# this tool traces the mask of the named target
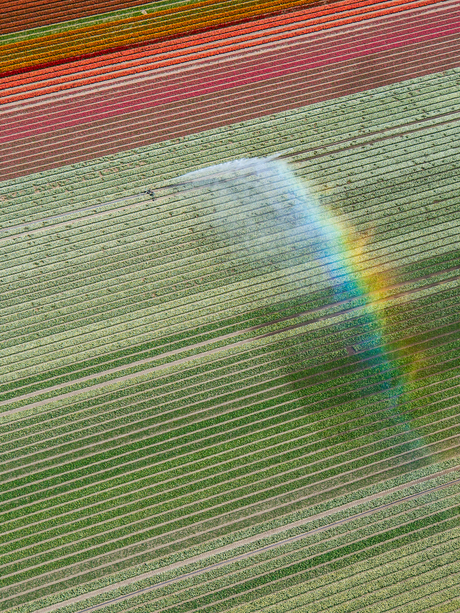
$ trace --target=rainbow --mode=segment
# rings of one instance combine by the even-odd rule
[[[387,341],[388,324],[383,314],[381,295],[381,281],[375,273],[370,274],[363,264],[359,242],[354,237],[353,231],[331,213],[302,181],[298,179],[288,164],[275,156],[265,158],[249,158],[226,162],[187,173],[177,178],[175,185],[187,190],[206,189],[212,193],[221,229],[227,231],[232,227],[235,239],[246,243],[246,234],[263,249],[268,240],[270,226],[285,241],[301,234],[308,239],[314,258],[326,272],[333,289],[335,300],[346,309],[356,310],[362,327],[363,337],[358,355],[369,376],[378,381],[378,390],[386,399],[386,416],[391,422],[400,424],[401,429],[407,433],[408,449],[422,448],[422,441],[412,430],[402,411],[401,400],[404,393],[407,373],[402,372]],[[272,214],[268,222],[259,213],[265,207],[271,209]]]

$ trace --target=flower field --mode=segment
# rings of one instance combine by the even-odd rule
[[[2,610],[20,613],[39,611],[230,611],[234,613],[297,611],[437,611],[458,611],[460,476],[458,472],[460,343],[458,312],[460,276],[459,123],[459,68],[328,101],[35,174],[1,183],[0,246],[2,295],[0,329],[0,600]],[[385,351],[399,370],[403,388],[395,410],[386,386],[396,375],[376,369],[369,306],[361,295],[342,303],[334,300],[330,283],[302,234],[293,235],[291,244],[278,240],[277,227],[267,222],[265,244],[251,252],[247,238],[222,230],[222,213],[245,226],[248,210],[240,203],[181,186],[179,176],[195,169],[242,157],[261,157],[281,151],[298,174],[362,243],[360,265],[368,274],[382,280],[376,304],[388,323]],[[262,214],[266,202],[254,199],[254,212]]]

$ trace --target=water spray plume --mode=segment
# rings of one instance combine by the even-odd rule
[[[380,381],[379,388],[386,401],[386,412],[391,421],[398,424],[407,434],[409,448],[413,450],[423,447],[421,439],[410,429],[408,420],[404,417],[401,399],[408,373],[402,372],[387,339],[387,322],[384,314],[385,292],[393,284],[390,273],[375,266],[371,268],[366,264],[365,249],[369,239],[358,236],[346,223],[341,221],[321,203],[310,188],[296,177],[290,166],[276,155],[268,158],[246,158],[223,163],[193,171],[176,178],[172,186],[182,191],[205,194],[213,203],[213,228],[236,245],[246,247],[248,258],[259,261],[285,249],[286,245],[297,251],[311,267],[313,262],[329,281],[335,300],[346,309],[355,309],[361,325],[361,342],[358,350],[349,351],[349,355],[358,354],[367,375]]]

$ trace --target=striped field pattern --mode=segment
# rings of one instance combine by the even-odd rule
[[[238,613],[323,612],[451,612],[460,610],[459,458],[460,116],[460,4],[450,0],[316,1],[286,0],[165,0],[157,2],[31,2],[3,5],[0,42],[0,202],[0,432],[0,610],[13,613],[101,611]],[[312,237],[312,217],[301,220],[292,213],[296,187],[255,172],[263,159],[287,165],[328,220],[320,239]],[[346,241],[335,255],[346,274],[346,292],[327,272],[325,251],[331,226],[342,229]]]

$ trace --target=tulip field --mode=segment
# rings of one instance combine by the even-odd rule
[[[1,313],[0,318],[0,609],[11,613],[100,611],[242,612],[445,612],[459,610],[460,399],[460,221],[459,68],[355,94],[2,182],[0,188]],[[293,232],[290,242],[281,241],[276,223],[264,217],[269,200],[253,194],[254,227],[249,228],[247,202],[184,184],[183,174],[232,160],[279,154],[360,246],[356,275],[376,279],[372,305],[364,294],[338,301],[322,265],[303,232]],[[370,342],[384,328],[384,346]]]

